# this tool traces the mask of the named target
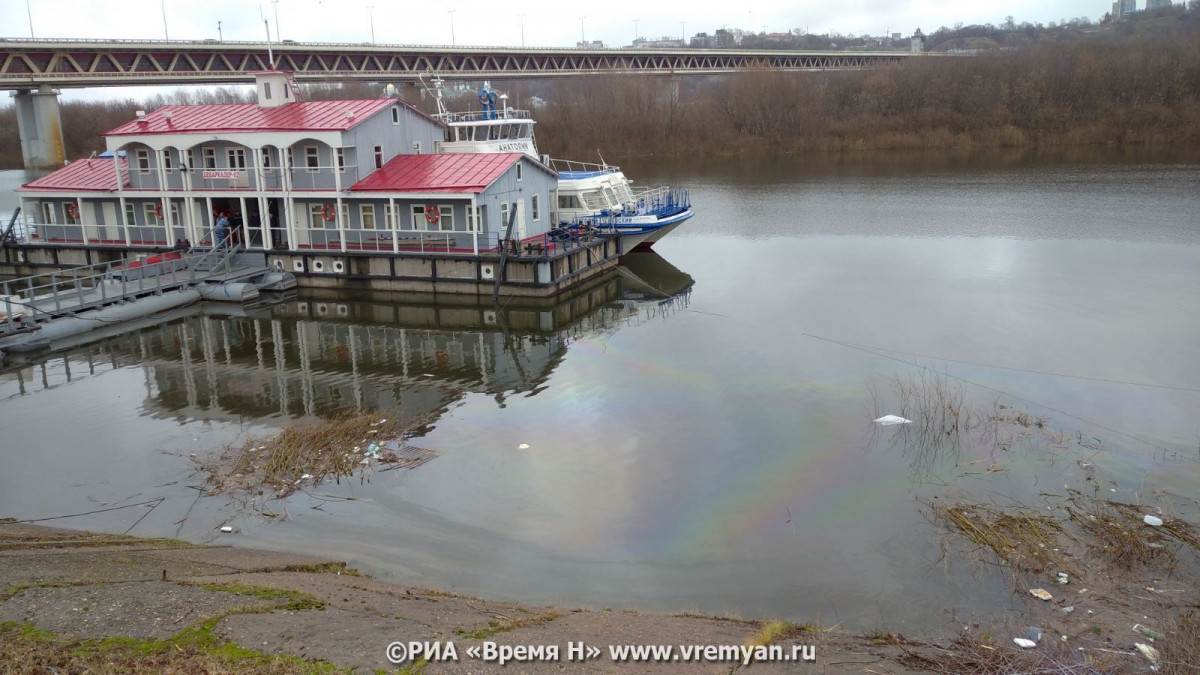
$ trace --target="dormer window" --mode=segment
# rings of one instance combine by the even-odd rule
[[[271,84],[270,82],[263,82],[265,98],[269,99],[272,97]]]

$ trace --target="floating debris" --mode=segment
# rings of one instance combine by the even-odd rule
[[[530,447],[530,445],[526,443],[522,443],[518,445],[518,449],[522,449],[522,450],[531,448]]]
[[[1155,647],[1142,643],[1135,643],[1135,646],[1142,655],[1153,664],[1157,664],[1159,660],[1159,652]]]
[[[1065,585],[1069,583],[1069,575],[1064,572],[1059,572],[1057,575],[1057,582],[1061,585]]]
[[[1149,515],[1145,515],[1142,521],[1151,526],[1158,527],[1163,525],[1163,520],[1155,516]]]
[[[1037,588],[1039,589],[1030,589],[1030,594],[1039,599],[1045,601],[1049,601],[1053,599],[1053,596],[1048,592],[1043,589]]]
[[[1031,640],[1024,638],[1018,638],[1020,637],[1012,639],[1015,643],[1020,647],[1028,649],[1036,647],[1037,643]]]
[[[234,529],[230,526],[223,526],[220,528],[220,532],[225,533],[232,533]]]
[[[910,424],[911,420],[906,419],[902,417],[894,415],[886,415],[872,421],[883,426],[887,426],[903,424]]]

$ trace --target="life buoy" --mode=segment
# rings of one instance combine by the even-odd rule
[[[163,209],[161,203],[160,204],[156,204],[155,209],[155,214],[157,219],[162,220],[163,218]]]
[[[68,203],[66,207],[66,211],[68,216],[72,219],[79,219],[79,209],[76,203]]]
[[[440,219],[440,210],[437,206],[429,207],[425,207],[425,219],[430,224],[437,224]]]
[[[336,211],[332,205],[325,205],[322,211],[322,216],[325,222],[333,222],[336,217]]]
[[[479,99],[481,104],[486,105],[490,104],[490,97],[489,93],[487,89],[481,89],[479,92]]]

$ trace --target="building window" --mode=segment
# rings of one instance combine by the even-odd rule
[[[125,206],[125,224],[128,226],[136,225],[136,218],[135,216],[136,212],[134,204],[127,202]]]
[[[392,204],[390,203],[384,206],[385,211],[386,225],[387,229],[400,229],[400,225],[398,221],[398,212],[394,209]]]
[[[204,169],[216,169],[216,149],[211,147],[206,147],[202,149],[204,165]]]
[[[142,174],[149,173],[150,168],[149,155],[148,149],[138,149],[136,152],[136,158],[138,169]]]
[[[348,228],[350,224],[349,215],[349,204],[344,202],[343,201],[340,211],[340,220],[335,225],[336,227],[343,228]]]
[[[289,84],[285,83],[284,86],[284,99],[286,100],[290,99],[291,94],[290,93],[290,88]]]
[[[471,206],[466,206],[467,230],[468,231],[476,232],[481,231],[480,223],[481,225],[482,206]]]
[[[305,146],[305,158],[307,171],[311,173],[316,173],[319,169],[319,159],[318,148],[315,146]]]
[[[243,170],[246,168],[245,155],[245,150],[242,148],[228,148],[227,150],[228,168],[233,169]]]
[[[382,146],[374,146],[374,152],[375,168],[377,169],[382,168],[383,164],[384,157],[383,150]]]
[[[271,99],[271,86],[269,82],[264,82],[264,95],[267,100]]]
[[[179,205],[174,202],[170,202],[169,209],[170,225],[174,227],[180,225]]]
[[[64,217],[64,224],[79,224],[81,215],[72,216],[72,208],[78,208],[76,202],[63,202],[62,205]]]
[[[170,172],[173,168],[172,150],[168,149],[163,151],[163,166],[165,171]]]
[[[516,165],[516,180],[519,182],[523,180],[523,166],[519,161]]]
[[[144,224],[151,225],[157,224],[156,203],[152,202],[145,202],[143,204]]]
[[[540,195],[531,195],[531,218],[534,222],[540,220]]]
[[[360,221],[362,229],[376,229],[375,216],[375,207],[371,204],[360,204]]]
[[[43,224],[55,224],[56,222],[54,206],[52,202],[42,202],[43,218]]]
[[[294,168],[294,158],[293,149],[289,147],[286,151],[286,167],[289,171]]]
[[[195,158],[194,149],[188,149],[186,152],[187,169],[191,170],[195,168]]]
[[[265,147],[260,150],[262,160],[262,166],[264,173],[270,174],[273,170],[273,163],[271,150]]]
[[[425,207],[422,205],[412,205],[412,228],[415,230],[427,230],[427,222],[425,218]]]
[[[327,227],[327,223],[324,219],[324,206],[320,204],[313,204],[310,208],[310,225],[312,229],[323,229]]]
[[[441,205],[436,208],[438,208],[440,229],[444,231],[452,231],[454,228],[454,220],[453,205]]]
[[[506,202],[502,202],[500,209],[501,218],[500,227],[500,231],[506,234],[509,223],[509,204]]]
[[[344,148],[336,148],[335,150],[337,171],[340,173],[345,173],[346,168]]]
[[[397,126],[400,122],[400,111],[398,106],[394,106],[391,110],[392,116],[392,123]]]

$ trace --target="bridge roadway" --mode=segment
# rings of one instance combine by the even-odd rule
[[[661,75],[715,74],[754,70],[805,71],[861,69],[894,64],[915,55],[909,52],[821,52],[678,49],[593,49],[425,46],[287,42],[272,44],[277,69],[293,71],[299,82],[321,82],[355,80],[396,82],[415,81],[422,73],[436,73],[447,79],[492,79],[623,73]],[[46,87],[78,87],[146,85],[224,84],[252,81],[252,72],[270,68],[267,43],[258,42],[30,39],[0,39],[0,90],[28,90]]]

